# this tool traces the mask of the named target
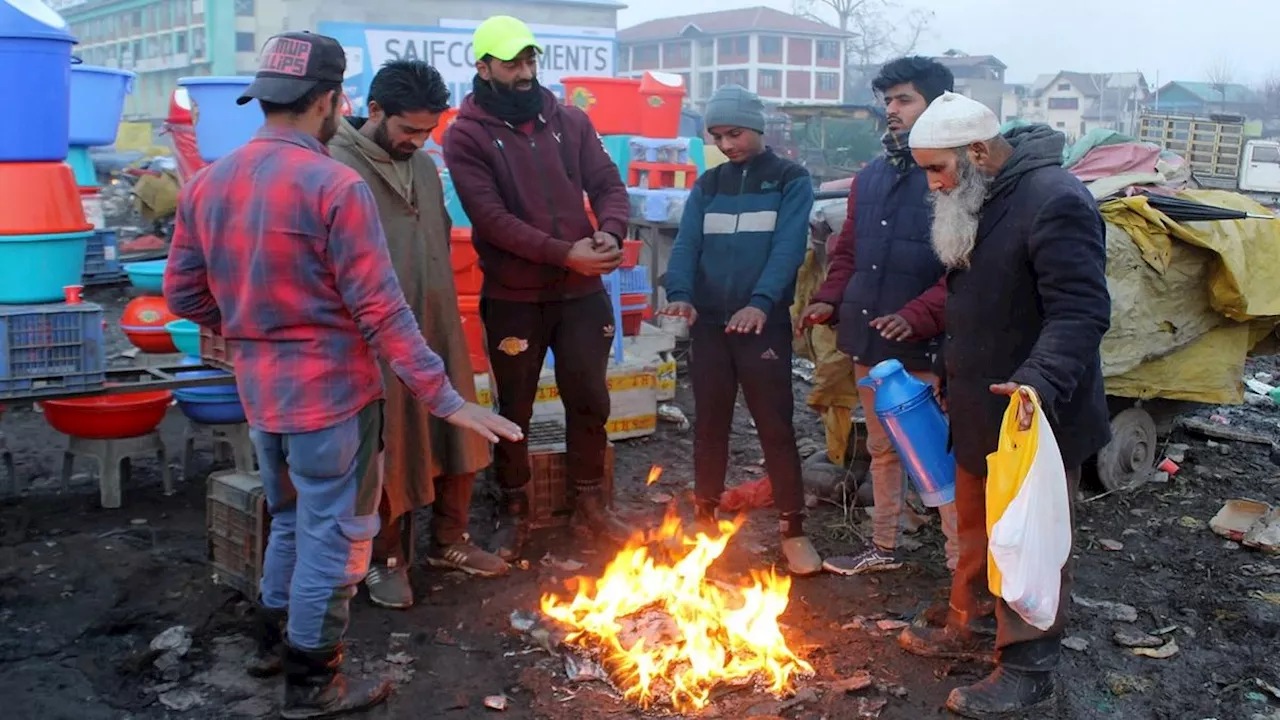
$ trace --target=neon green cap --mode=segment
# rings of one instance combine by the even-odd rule
[[[488,55],[503,61],[512,61],[527,48],[534,47],[540,54],[543,50],[527,25],[519,19],[504,15],[489,17],[477,27],[473,36],[473,47],[474,57],[478,60]]]

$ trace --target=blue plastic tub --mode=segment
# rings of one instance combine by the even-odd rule
[[[0,304],[27,304],[57,302],[64,298],[64,287],[81,284],[88,242],[93,231],[75,233],[0,236]]]
[[[230,399],[238,399],[238,392],[234,375],[227,371],[216,369],[181,371],[174,375],[179,379],[225,378],[229,381],[225,384],[181,388],[180,392],[188,396],[202,396],[211,398]],[[199,366],[205,363],[198,355],[188,355],[179,362],[184,366]]]
[[[224,397],[214,397],[192,394],[189,389],[181,389],[173,391],[181,412],[188,418],[194,422],[206,425],[227,425],[245,423],[246,419],[244,408],[238,396]]]
[[[0,83],[10,98],[20,98],[25,107],[37,109],[38,121],[33,123],[31,113],[11,112],[0,114],[0,162],[59,162],[66,158],[69,144],[69,98],[71,51],[75,40],[63,19],[40,0],[0,0]]]
[[[93,161],[86,147],[70,146],[68,152],[66,162],[72,169],[78,187],[98,187],[97,176]]]
[[[166,324],[165,329],[169,332],[178,351],[187,356],[200,357],[200,327],[195,323],[186,319],[180,319]],[[193,375],[199,377],[198,372]],[[180,378],[184,374],[179,374]]]
[[[163,295],[163,280],[167,259],[160,260],[144,261],[124,264],[123,268],[131,283],[140,291],[148,294]]]
[[[104,386],[106,365],[102,307],[89,303],[70,305],[61,303],[29,306],[0,306],[0,398],[49,394],[73,390],[91,391]]]
[[[195,119],[195,131],[200,157],[207,162],[216,161],[250,140],[262,125],[265,120],[258,103],[251,102],[241,106],[236,104],[236,100],[241,96],[252,80],[250,76],[179,77],[178,84],[187,89],[193,108]]]
[[[88,147],[114,144],[124,109],[125,97],[132,93],[135,74],[129,71],[80,64],[71,67],[69,141],[71,146]]]

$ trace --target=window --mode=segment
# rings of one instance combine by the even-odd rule
[[[633,48],[632,55],[632,69],[636,70],[651,69],[656,69],[659,65],[659,45],[645,45]]]
[[[186,32],[179,32],[174,34],[174,52],[177,54],[185,54],[188,50],[188,36]]]
[[[141,10],[136,10],[132,13],[131,22],[131,27],[134,32],[141,30],[143,25],[143,14]]]
[[[1060,97],[1054,98],[1052,97],[1048,99],[1047,110],[1079,110],[1079,99],[1072,97]]]
[[[714,85],[714,74],[711,72],[703,72],[698,74],[698,84],[696,89],[698,98],[702,99],[709,98],[712,93]]]
[[[821,41],[817,43],[817,58],[820,60],[840,60],[839,42],[835,41]]]
[[[725,38],[719,39],[719,56],[722,62],[727,58],[745,58],[749,56],[750,52],[750,47],[749,38],[745,36]]]
[[[759,39],[759,52],[762,57],[781,58],[783,45],[782,38],[774,36],[761,36]]]
[[[177,26],[185,26],[188,22],[188,13],[189,3],[185,0],[177,0],[174,4],[174,24]]]
[[[1073,88],[1070,83],[1060,83],[1056,86],[1058,91],[1069,91]]]
[[[235,15],[239,17],[254,17],[255,13],[255,4],[254,0],[234,0],[234,5]]]
[[[1066,125],[1065,122],[1057,122],[1056,125],[1057,128],[1065,128]]]
[[[663,68],[682,68],[691,66],[691,47],[689,42],[685,42],[665,43],[662,49],[663,61]]]
[[[837,91],[839,87],[839,73],[816,73],[817,85],[817,89],[820,91],[830,92]]]
[[[757,81],[758,89],[763,91],[770,90],[780,90],[782,82],[781,71],[775,70],[759,70],[757,73]]]
[[[715,40],[700,40],[698,44],[698,61],[699,65],[710,65],[714,64],[714,59]]]
[[[738,85],[744,87],[748,86],[749,81],[747,69],[738,70],[720,71],[718,74],[717,87],[727,85]]]
[[[1280,164],[1280,148],[1272,146],[1254,146],[1250,161],[1254,163],[1261,163]]]
[[[257,50],[255,34],[251,32],[237,32],[235,35],[236,52],[256,52]]]

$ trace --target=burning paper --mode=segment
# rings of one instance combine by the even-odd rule
[[[636,538],[615,557],[598,581],[580,577],[577,595],[567,601],[553,594],[542,597],[541,612],[569,630],[565,642],[599,657],[602,666],[627,700],[645,709],[660,702],[682,712],[704,709],[717,685],[757,682],[777,696],[793,691],[795,678],[813,674],[813,668],[788,647],[777,622],[789,602],[790,579],[770,572],[753,574],[750,582],[734,589],[706,579],[707,568],[721,555],[738,526],[721,521],[717,538],[701,533],[689,538],[676,515],[669,513],[660,530],[646,538]]]

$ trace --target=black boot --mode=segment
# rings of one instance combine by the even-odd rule
[[[1019,714],[1042,707],[1054,699],[1054,682],[1052,672],[1017,670],[998,666],[987,678],[973,685],[957,688],[951,691],[945,706],[953,712],[964,717],[980,719]]]
[[[527,494],[522,490],[504,490],[503,508],[500,514],[498,526],[493,539],[493,552],[504,561],[511,562],[520,558],[530,533],[529,506]]]
[[[626,542],[635,530],[615,516],[608,507],[602,489],[598,486],[576,488],[574,510],[570,525],[576,533],[595,538],[603,538],[619,544]]]
[[[1053,672],[1060,657],[1060,640],[1057,636],[1005,646],[999,650],[996,670],[985,679],[975,684],[953,690],[948,697],[947,708],[961,716],[979,719],[1024,713],[1051,703],[1054,698]]]
[[[281,672],[284,650],[285,631],[287,620],[287,609],[272,609],[258,604],[254,611],[251,633],[256,643],[255,652],[246,665],[246,670],[250,676],[261,678],[271,677]]]
[[[920,625],[912,625],[901,632],[898,641],[900,646],[908,652],[921,657],[989,663],[994,663],[993,638],[981,635],[970,630],[948,626],[937,628]]]
[[[386,700],[391,691],[391,682],[384,678],[353,680],[341,672],[342,648],[326,651],[305,651],[286,645],[284,668],[286,682],[281,717],[290,720],[333,717],[370,708]]]

